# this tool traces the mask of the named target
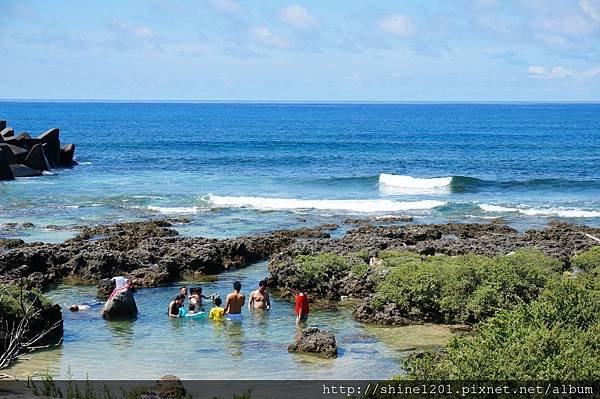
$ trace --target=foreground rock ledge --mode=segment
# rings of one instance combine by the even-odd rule
[[[314,354],[322,357],[331,358],[337,357],[337,345],[334,333],[314,327],[309,327],[304,329],[299,337],[293,343],[288,346],[288,351],[294,353],[303,353]]]

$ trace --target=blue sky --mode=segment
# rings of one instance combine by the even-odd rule
[[[0,98],[9,99],[270,100],[419,101],[600,101],[600,0],[532,0],[376,1],[268,1],[206,0],[92,1],[72,0],[38,1],[0,0]]]

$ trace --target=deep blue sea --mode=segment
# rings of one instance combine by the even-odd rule
[[[0,236],[59,242],[74,232],[68,229],[86,223],[138,220],[160,216],[183,216],[193,221],[179,228],[183,234],[222,237],[337,221],[350,217],[413,215],[418,223],[449,221],[484,222],[499,216],[521,230],[545,225],[551,218],[600,226],[600,104],[514,103],[371,104],[333,103],[154,103],[94,102],[0,102],[0,119],[6,119],[16,132],[26,131],[35,136],[50,127],[60,127],[63,143],[76,142],[77,167],[53,171],[53,175],[0,182]],[[10,222],[32,222],[34,227],[6,229],[1,225]],[[67,230],[47,229],[48,224],[66,226]]]

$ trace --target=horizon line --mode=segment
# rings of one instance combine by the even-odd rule
[[[72,103],[176,103],[223,104],[599,104],[600,100],[243,100],[239,99],[235,100],[219,100],[215,99],[207,100],[190,100],[178,99],[174,100],[158,99],[25,99],[8,99],[0,99],[0,102],[7,102]]]

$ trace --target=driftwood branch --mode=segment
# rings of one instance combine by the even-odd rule
[[[590,234],[585,233],[581,233],[583,234],[587,237],[599,243],[600,243],[600,238],[594,236]]]
[[[52,345],[37,345],[42,339],[61,325],[62,320],[58,321],[51,326],[33,335],[30,327],[31,321],[41,314],[42,309],[36,306],[34,301],[26,301],[24,293],[21,287],[17,297],[4,286],[0,300],[2,300],[7,296],[18,304],[21,312],[21,317],[11,323],[6,318],[0,327],[0,332],[5,333],[5,337],[6,346],[3,353],[0,353],[0,370],[9,367],[13,361],[23,354],[37,349],[50,347]]]

